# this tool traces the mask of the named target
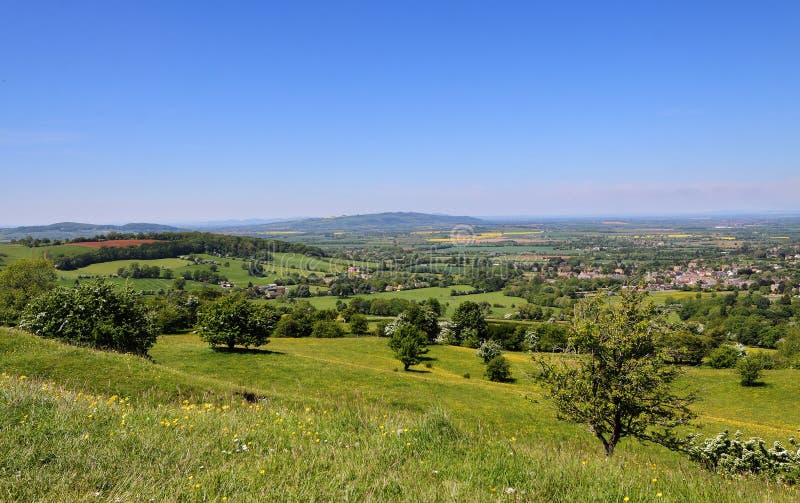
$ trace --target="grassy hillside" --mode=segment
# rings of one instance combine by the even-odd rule
[[[793,501],[798,492],[754,479],[731,480],[702,471],[683,457],[656,446],[626,440],[613,460],[605,460],[597,443],[580,427],[555,421],[551,410],[524,376],[528,357],[510,354],[518,381],[515,385],[491,383],[481,378],[481,365],[471,349],[432,347],[430,368],[420,365],[417,372],[399,372],[382,339],[299,340],[275,339],[261,350],[231,353],[211,351],[193,335],[162,336],[151,352],[154,361],[66,346],[0,328],[0,469],[11,476],[0,477],[0,500],[15,501],[96,499],[101,501],[153,499],[157,501],[347,500],[370,501],[623,501],[626,496],[632,501]],[[768,372],[767,385],[744,396],[729,371],[696,370],[685,381],[701,387],[706,400],[698,407],[709,434],[725,425],[772,438],[784,438],[796,430],[800,386],[791,371]]]

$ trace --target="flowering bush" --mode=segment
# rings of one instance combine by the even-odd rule
[[[491,339],[482,342],[479,348],[476,353],[477,356],[483,359],[484,363],[487,363],[493,359],[501,355],[501,351],[502,349],[499,343]]]
[[[775,442],[771,448],[767,448],[764,440],[758,437],[753,437],[743,442],[741,432],[736,432],[732,438],[727,430],[712,438],[700,439],[700,435],[690,435],[687,450],[689,458],[700,463],[707,469],[729,475],[751,474],[755,475],[762,474],[781,482],[789,484],[796,484],[800,478],[800,448],[794,451],[785,449],[779,442]],[[798,445],[794,438],[790,438],[789,443],[797,449]]]

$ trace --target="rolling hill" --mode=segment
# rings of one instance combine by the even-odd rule
[[[325,233],[339,231],[362,232],[387,232],[440,229],[452,228],[457,225],[482,225],[488,222],[474,217],[431,214],[412,212],[386,212],[372,214],[350,215],[322,218],[312,218],[290,221],[268,223],[256,225],[238,226],[218,229],[219,231],[248,234],[288,231],[319,233]]]

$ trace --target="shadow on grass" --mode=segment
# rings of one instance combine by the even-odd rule
[[[246,348],[236,347],[232,348],[224,347],[215,347],[211,348],[214,352],[220,353],[241,354],[265,354],[280,355],[284,355],[285,353],[277,351],[273,351],[265,349],[255,348]]]
[[[426,370],[409,368],[408,370],[405,370],[405,372],[418,373],[424,374],[425,373],[431,373],[431,371],[430,370]]]

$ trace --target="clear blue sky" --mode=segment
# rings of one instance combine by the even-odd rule
[[[728,211],[800,211],[800,1],[674,1],[584,2],[427,1],[367,2],[171,2],[155,1],[41,2],[33,0],[0,0],[0,225],[47,223],[65,220],[99,222],[152,221],[163,222],[326,215],[405,210],[477,215],[647,214]]]

